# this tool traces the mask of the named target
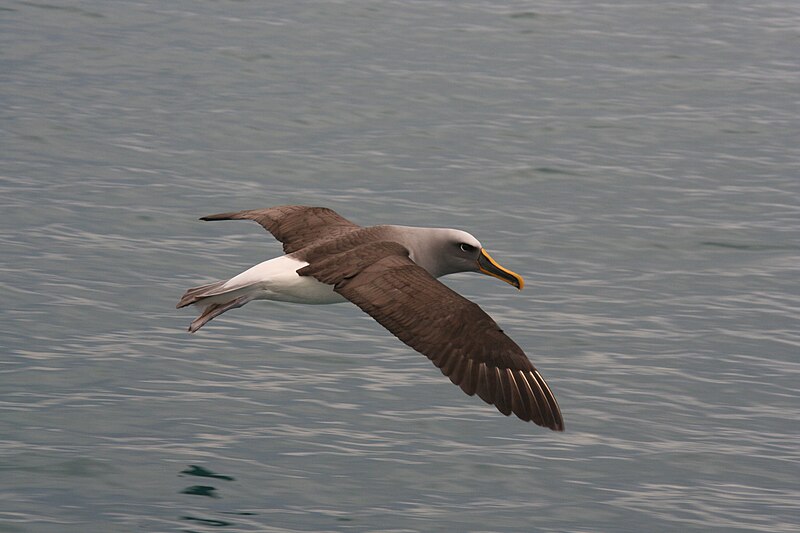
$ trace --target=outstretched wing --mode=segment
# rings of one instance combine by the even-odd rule
[[[346,234],[360,227],[328,208],[291,205],[268,208],[203,216],[201,220],[207,221],[240,219],[253,220],[262,226],[283,244],[284,253],[289,254],[316,243]]]
[[[544,379],[517,344],[512,341],[482,309],[435,279],[426,271],[411,261],[405,248],[395,242],[372,242],[312,263],[297,272],[335,286],[335,290],[367,313],[406,344],[428,357],[453,382],[469,395],[475,394],[507,416],[513,413],[521,419],[558,431],[564,430],[564,422],[557,401]]]

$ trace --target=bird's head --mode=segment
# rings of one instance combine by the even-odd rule
[[[448,274],[463,272],[479,272],[497,278],[510,284],[520,290],[524,287],[524,279],[514,272],[502,266],[494,260],[475,237],[465,231],[450,229],[442,229],[435,232],[436,239],[425,239],[431,248],[424,250],[420,250],[415,255],[412,251],[412,259],[436,277]]]

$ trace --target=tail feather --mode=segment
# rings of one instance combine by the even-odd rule
[[[224,287],[228,281],[223,280],[192,288],[187,290],[175,307],[180,308],[195,304],[203,308],[202,312],[189,326],[188,331],[193,333],[212,319],[229,310],[243,306],[257,296],[250,286]]]
[[[181,298],[175,308],[181,308],[196,303],[200,300],[207,297],[223,293],[224,291],[220,290],[226,282],[224,280],[188,289]]]

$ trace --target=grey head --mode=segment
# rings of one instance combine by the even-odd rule
[[[460,272],[478,272],[493,276],[522,290],[524,282],[519,275],[501,266],[492,259],[476,238],[469,233],[458,229],[442,228],[424,228],[405,226],[384,226],[393,239],[407,248],[410,252],[410,258],[417,264],[429,272],[432,276],[437,277]]]

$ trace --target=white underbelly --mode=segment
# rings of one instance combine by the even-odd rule
[[[264,299],[297,303],[312,304],[327,304],[344,302],[346,299],[334,291],[332,285],[324,284],[309,276],[299,276],[297,271],[308,263],[286,256],[281,256],[261,263],[245,271],[226,282],[223,288],[228,291],[247,288],[244,292],[251,293],[254,299]]]

